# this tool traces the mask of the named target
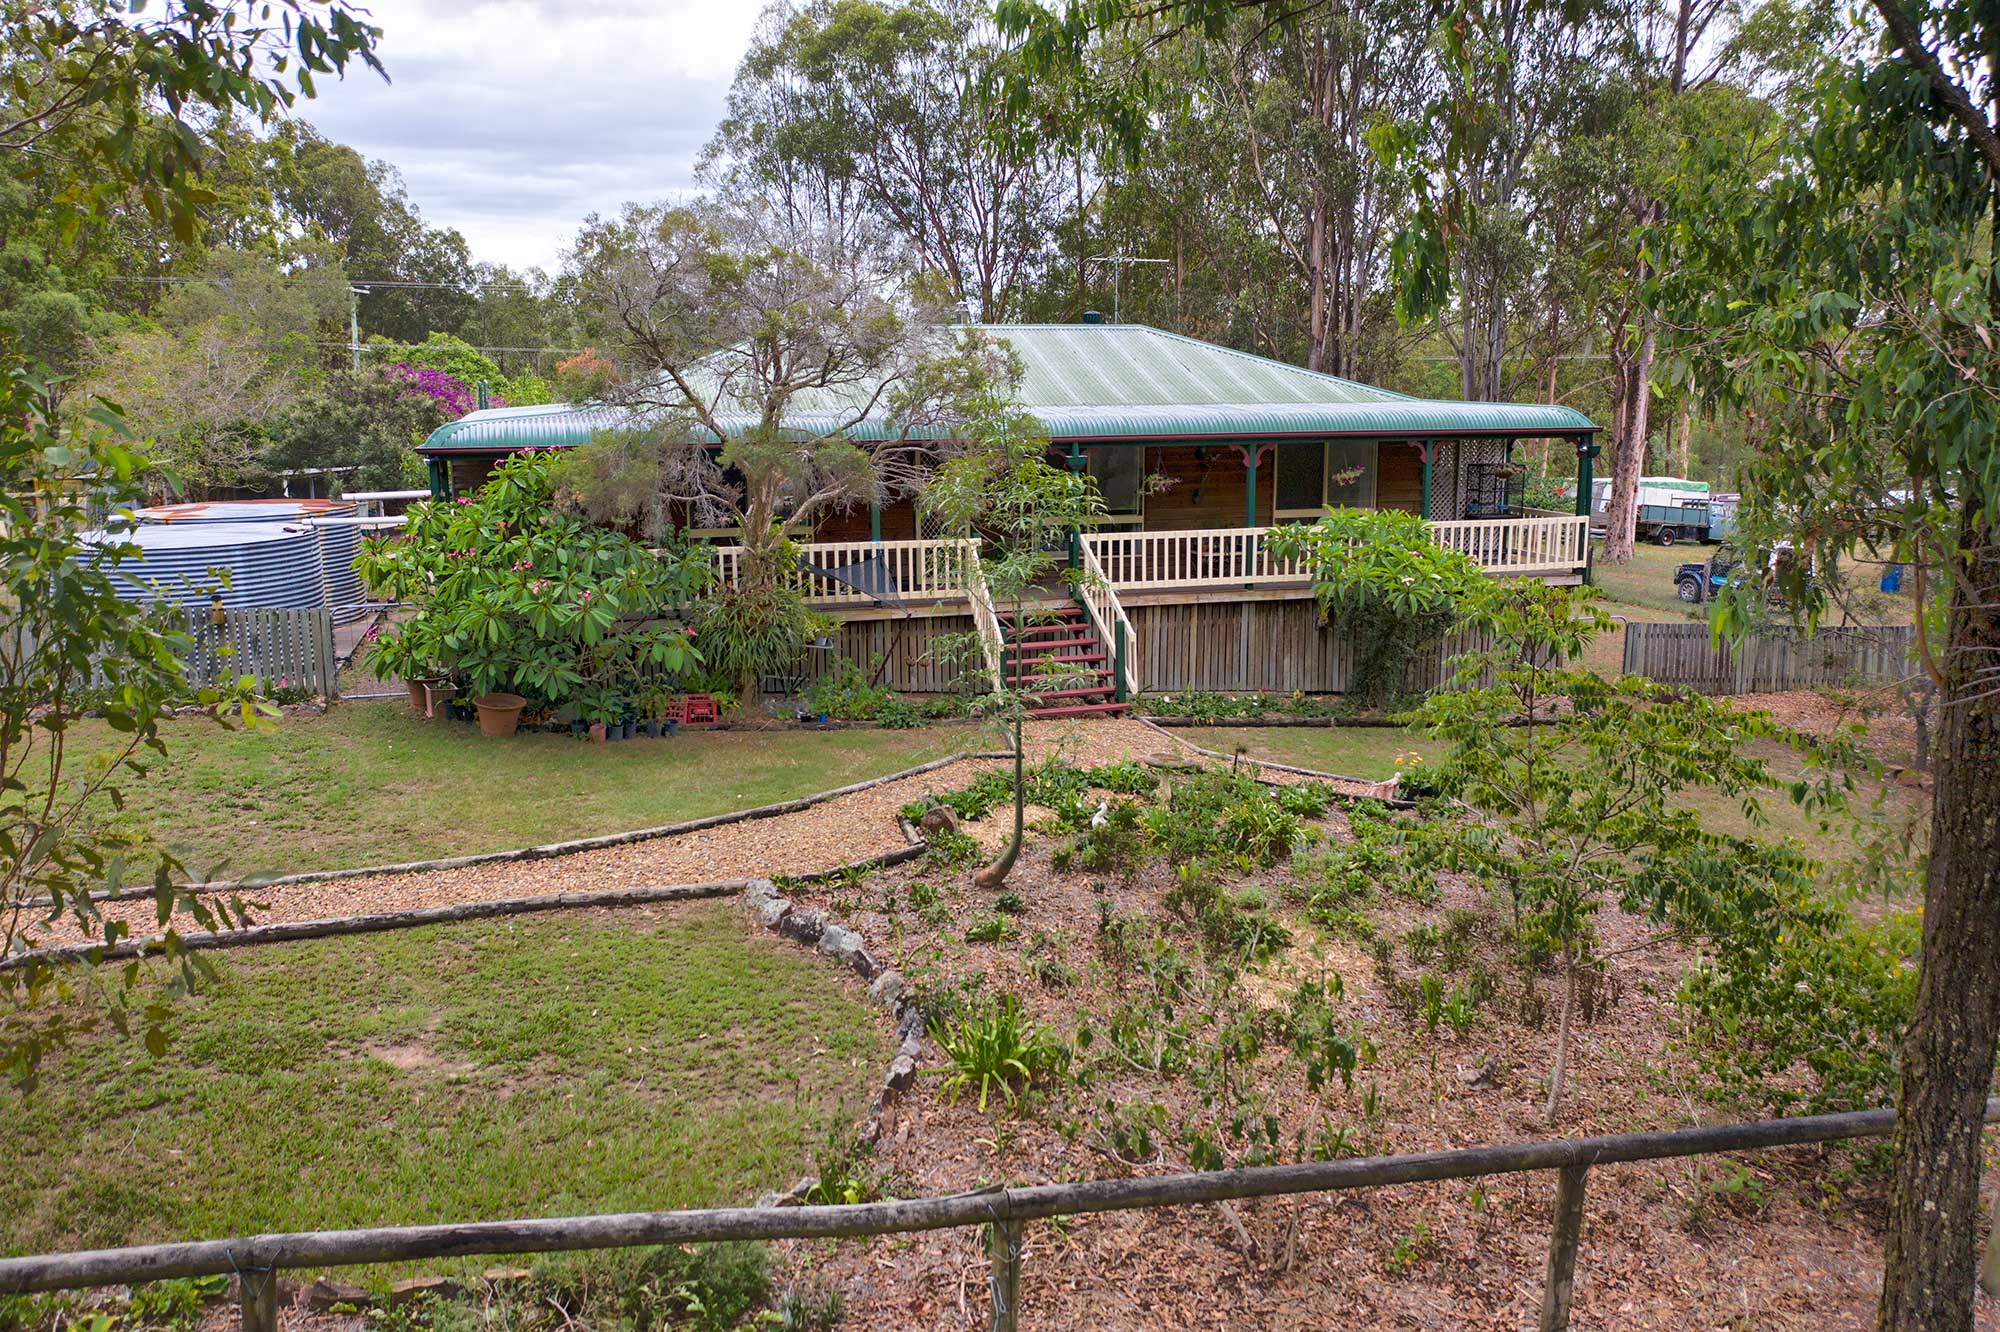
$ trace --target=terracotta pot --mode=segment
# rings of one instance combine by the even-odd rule
[[[406,685],[412,709],[420,713],[425,712],[427,701],[425,689],[425,681],[419,678],[406,678]]]
[[[491,737],[505,737],[515,733],[527,701],[522,697],[511,693],[494,692],[473,700],[482,734]]]
[[[607,737],[605,724],[600,722],[590,723],[587,731],[590,741],[598,743],[604,743]]]

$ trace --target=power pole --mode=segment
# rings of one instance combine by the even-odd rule
[[[1114,297],[1113,324],[1122,322],[1120,315],[1120,280],[1124,267],[1135,264],[1154,264],[1165,265],[1171,261],[1165,259],[1136,257],[1127,255],[1090,256],[1085,262],[1111,265],[1113,270],[1113,291]]]
[[[360,295],[365,294],[364,289],[350,285],[350,340],[349,344],[351,367],[353,371],[358,372],[360,364],[361,345],[359,341],[358,316],[358,300]]]

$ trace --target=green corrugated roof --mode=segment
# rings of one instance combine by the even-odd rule
[[[1024,366],[1017,397],[1053,439],[1121,439],[1303,435],[1552,434],[1594,430],[1594,423],[1571,408],[1537,404],[1477,403],[1418,399],[1142,325],[981,325],[982,331],[1009,344]],[[423,451],[491,451],[580,445],[601,431],[636,425],[640,419],[622,408],[560,405],[486,409],[441,427],[423,444]],[[791,421],[802,429],[822,429],[846,419],[837,402],[802,399]],[[858,438],[882,438],[885,422],[870,421],[850,432]],[[748,413],[721,413],[726,426],[751,419]]]

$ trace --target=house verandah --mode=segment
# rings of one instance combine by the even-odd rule
[[[1108,512],[1099,530],[1079,535],[1072,557],[1083,573],[1075,630],[1049,659],[1102,679],[1102,697],[1078,697],[1067,711],[1106,709],[1140,691],[1215,689],[1341,692],[1352,661],[1344,641],[1320,627],[1305,570],[1272,557],[1265,539],[1277,524],[1314,520],[1329,507],[1396,509],[1423,515],[1435,540],[1464,554],[1489,574],[1574,582],[1585,578],[1589,558],[1588,515],[1526,509],[1514,449],[1521,440],[1561,440],[1575,445],[1578,496],[1589,496],[1596,426],[1565,406],[1424,401],[1137,325],[985,326],[982,331],[1009,344],[1024,368],[1017,398],[1049,436],[1051,460],[1095,477]],[[823,518],[802,547],[806,590],[842,623],[832,655],[881,664],[886,682],[915,693],[955,686],[930,647],[940,638],[978,629],[990,676],[1024,668],[1008,652],[968,544],[925,532],[913,496],[874,507],[862,505]],[[438,430],[424,446],[438,494],[476,483],[498,459],[524,448],[573,447],[618,424],[602,408],[559,406],[477,412]],[[819,572],[866,566],[895,596],[880,598]],[[715,532],[717,574],[733,577],[737,550]]]

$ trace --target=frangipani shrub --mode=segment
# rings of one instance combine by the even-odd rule
[[[1400,692],[1410,660],[1437,645],[1469,605],[1484,589],[1487,580],[1468,558],[1433,541],[1428,525],[1417,515],[1391,510],[1331,509],[1312,524],[1289,524],[1273,529],[1266,541],[1274,559],[1306,561],[1321,614],[1354,638],[1354,680],[1349,692],[1365,702],[1375,702]]]
[[[707,563],[691,550],[653,551],[630,537],[562,511],[552,477],[554,455],[528,453],[504,462],[477,495],[412,506],[405,530],[366,540],[355,565],[373,595],[417,604],[417,614],[373,642],[372,663],[379,669],[407,675],[449,674],[474,695],[500,690],[520,694],[534,707],[575,706],[582,715],[607,718],[624,702],[697,664],[689,629],[668,618],[689,604],[707,575]]]

